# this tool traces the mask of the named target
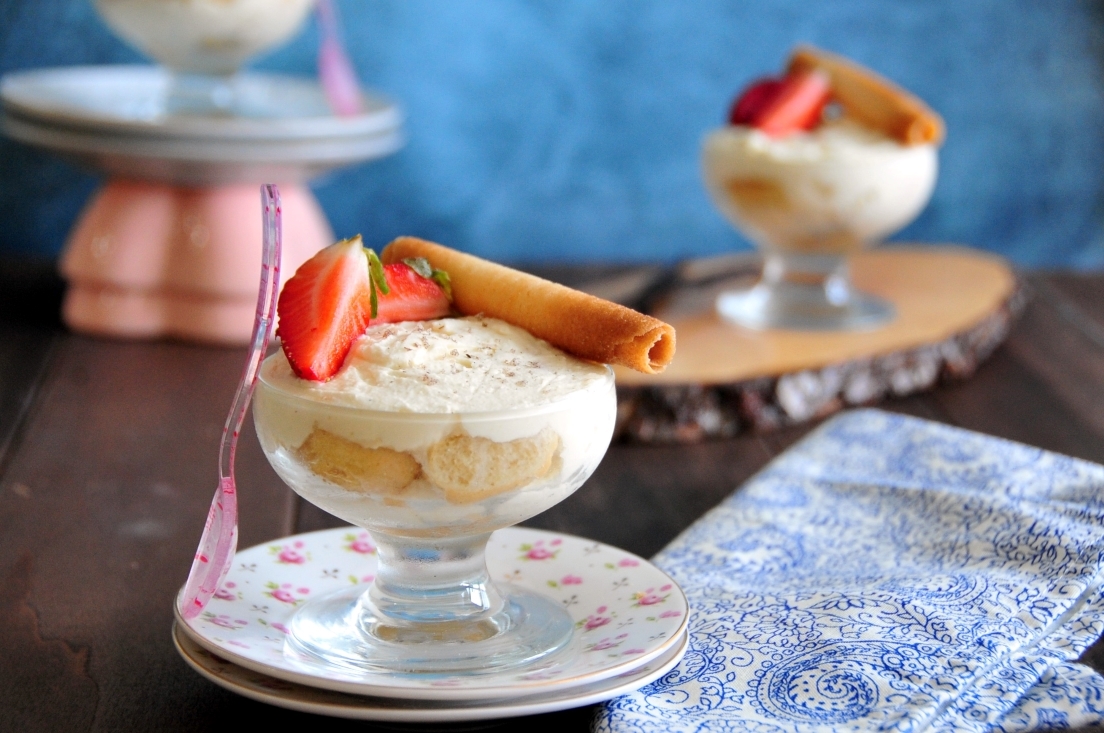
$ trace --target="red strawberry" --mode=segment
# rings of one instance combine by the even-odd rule
[[[361,237],[356,236],[323,249],[302,265],[286,283],[278,301],[279,326],[277,332],[282,341],[282,348],[295,373],[302,378],[317,381],[327,381],[338,371],[354,342],[368,326],[372,307],[372,282],[370,278],[368,253],[363,247]]]
[[[798,131],[814,129],[819,123],[824,109],[831,97],[830,81],[822,72],[795,72],[780,80],[766,79],[757,81],[738,98],[730,113],[730,124],[745,124],[753,126],[773,137],[782,137]]]
[[[770,77],[757,80],[750,85],[733,104],[729,114],[729,124],[734,125],[753,125],[757,116],[761,111],[777,94],[784,82]]]
[[[377,316],[372,320],[386,323],[413,320],[424,320],[448,315],[450,311],[450,295],[448,277],[443,271],[435,271],[424,258],[415,258],[384,266],[384,273],[390,293],[379,295]]]
[[[768,135],[775,137],[780,137],[802,130],[811,130],[819,124],[824,109],[831,97],[831,88],[829,78],[824,74],[816,71],[808,73],[795,73],[788,75],[775,95],[757,116],[754,125]]]

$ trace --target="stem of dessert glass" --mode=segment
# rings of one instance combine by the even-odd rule
[[[504,601],[492,582],[486,565],[485,554],[489,534],[464,537],[426,539],[394,536],[374,532],[373,536],[378,548],[378,564],[376,577],[362,601],[362,624],[367,624],[367,631],[377,636],[398,641],[410,634],[448,635],[446,629],[452,629],[459,638],[473,641],[472,635],[486,637],[499,631],[494,623],[480,630],[479,623],[488,621],[503,609]]]
[[[832,305],[843,306],[851,296],[850,276],[847,259],[839,255],[775,253],[769,253],[765,258],[763,273],[763,282],[770,287],[785,290],[804,290],[823,293],[825,300]]]

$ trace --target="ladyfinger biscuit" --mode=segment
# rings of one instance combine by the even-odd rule
[[[421,467],[411,455],[384,447],[369,448],[329,432],[316,426],[298,450],[299,457],[306,462],[313,473],[332,483],[352,491],[390,495],[401,493],[421,473]]]
[[[555,432],[546,428],[535,436],[504,442],[497,442],[481,437],[475,437],[463,432],[453,433],[429,447],[424,471],[427,479],[444,490],[447,500],[459,504],[474,502],[519,488],[548,473],[560,444],[559,437]]]

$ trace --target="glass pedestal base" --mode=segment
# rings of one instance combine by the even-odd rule
[[[568,645],[575,627],[569,613],[553,600],[513,585],[493,583],[486,566],[485,553],[489,534],[432,539],[372,534],[377,546],[377,572],[370,586],[356,586],[310,601],[291,617],[285,647],[326,665],[356,672],[451,675],[482,675],[517,669],[542,661]]]
[[[716,308],[722,318],[734,324],[758,330],[776,329],[789,330],[829,331],[870,330],[887,324],[894,319],[896,312],[892,304],[880,298],[856,291],[850,282],[845,259],[834,257],[772,255],[767,257],[761,282],[747,289],[724,292],[717,297]]]
[[[547,658],[567,646],[573,632],[573,623],[567,612],[550,599],[510,585],[501,585],[502,602],[500,610],[479,618],[460,620],[420,621],[398,624],[375,615],[363,585],[314,600],[299,610],[291,620],[285,645],[294,651],[325,664],[352,670],[378,673],[466,675],[493,674],[526,666]]]

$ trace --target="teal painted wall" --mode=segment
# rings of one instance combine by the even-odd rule
[[[498,259],[517,261],[669,260],[748,247],[711,207],[699,181],[698,148],[703,132],[720,123],[733,94],[750,78],[778,69],[792,44],[805,41],[842,52],[883,72],[927,99],[948,120],[949,136],[941,155],[942,173],[931,205],[898,239],[963,242],[1007,255],[1023,266],[1104,267],[1104,78],[1104,5],[1086,0],[929,0],[748,1],[718,0],[339,0],[354,61],[365,84],[400,99],[408,116],[409,145],[393,158],[335,173],[313,185],[339,236],[361,231],[376,246],[401,233],[417,234]],[[6,140],[0,146],[0,254],[54,255],[97,178]],[[141,59],[106,32],[86,0],[0,0],[0,71],[58,65],[133,62]],[[256,68],[312,74],[317,35],[311,25],[291,45],[255,63]]]

